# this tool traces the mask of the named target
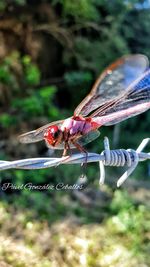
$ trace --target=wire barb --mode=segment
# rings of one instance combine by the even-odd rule
[[[117,184],[118,187],[128,178],[135,169],[140,161],[144,161],[145,160],[150,159],[150,153],[145,153],[141,151],[147,146],[147,145],[150,140],[150,138],[144,139],[136,150],[130,149],[125,150],[125,149],[110,150],[109,140],[106,136],[104,139],[104,150],[101,154],[91,153],[86,154],[84,153],[80,153],[69,156],[58,158],[33,158],[11,161],[0,161],[0,170],[15,169],[40,169],[52,167],[57,166],[61,164],[81,164],[87,162],[99,162],[100,170],[100,178],[99,183],[104,185],[105,179],[105,166],[125,166],[125,165],[129,167],[125,173],[118,179]]]
[[[118,179],[117,183],[117,187],[120,187],[126,179],[130,176],[137,166],[140,160],[141,161],[142,160],[139,153],[143,150],[150,140],[150,138],[147,138],[143,140],[139,146],[136,151],[132,149],[128,149],[126,150],[124,149],[110,150],[109,140],[106,136],[104,140],[104,144],[105,150],[100,154],[103,155],[104,155],[105,160],[99,162],[100,170],[100,178],[99,182],[100,184],[104,184],[105,178],[105,171],[104,166],[123,166],[127,165],[129,167],[127,171]],[[150,153],[146,154],[149,155],[150,155]],[[145,160],[147,159],[149,158],[145,158]]]

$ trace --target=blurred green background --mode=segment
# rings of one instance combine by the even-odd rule
[[[72,115],[75,108],[89,91],[95,80],[104,68],[114,60],[123,55],[133,53],[143,53],[150,59],[150,1],[126,0],[51,0],[0,0],[0,148],[0,160],[11,160],[34,157],[44,157],[49,154],[44,142],[26,145],[18,143],[17,136],[22,133],[34,129],[52,121],[63,119]],[[40,267],[75,267],[79,266],[92,267],[150,267],[150,259],[149,255],[150,247],[150,164],[142,162],[121,189],[116,189],[117,178],[124,172],[123,168],[106,168],[106,185],[99,189],[99,170],[97,164],[88,164],[86,172],[87,180],[82,191],[72,190],[20,190],[16,188],[24,184],[42,185],[47,184],[55,187],[58,183],[72,185],[76,184],[83,170],[80,166],[62,166],[55,168],[34,171],[12,170],[1,172],[0,207],[0,267],[25,267],[29,266]],[[141,115],[121,123],[118,127],[103,127],[99,138],[87,146],[87,150],[99,153],[103,150],[103,137],[108,135],[112,148],[136,148],[144,138],[148,137],[150,121],[149,111]],[[4,190],[5,183],[12,183],[17,187]],[[61,155],[58,151],[57,156]]]

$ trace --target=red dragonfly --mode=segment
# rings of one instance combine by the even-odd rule
[[[148,65],[149,65],[147,57],[143,55],[138,54],[136,55],[131,55],[120,58],[104,70],[95,83],[91,91],[76,108],[72,117],[62,120],[50,123],[42,127],[18,136],[21,143],[28,143],[37,142],[44,139],[48,147],[56,149],[64,149],[63,156],[66,156],[68,150],[72,148],[76,148],[82,152],[87,152],[82,146],[90,142],[99,136],[98,128],[104,126],[113,125],[134,116],[146,111],[150,108],[150,69],[148,69]]]

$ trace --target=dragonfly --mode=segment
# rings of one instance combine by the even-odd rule
[[[98,129],[103,126],[115,125],[115,124],[139,114],[144,112],[150,108],[150,75],[149,62],[146,56],[141,54],[123,56],[108,66],[97,79],[91,91],[76,108],[72,117],[66,119],[53,122],[37,129],[23,134],[19,136],[19,141],[22,143],[31,143],[45,140],[47,147],[55,149],[63,149],[63,156],[67,155],[69,151],[76,148],[78,151],[87,153],[84,147],[84,145],[96,139],[100,134]]]

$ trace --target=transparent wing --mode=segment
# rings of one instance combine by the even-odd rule
[[[58,126],[62,124],[64,120],[58,120],[60,121],[56,121],[48,124],[35,130],[28,132],[19,136],[18,138],[21,143],[32,143],[37,142],[43,140],[45,131],[47,130],[47,128],[53,125],[58,125]]]
[[[139,55],[132,55],[123,57],[118,60],[109,66],[100,76],[97,80],[93,87],[91,91],[83,100],[77,107],[74,112],[75,115],[79,115],[86,116],[90,113],[111,100],[117,98],[119,95],[124,93],[129,85],[134,81],[147,69],[149,64],[146,56],[138,54]]]
[[[95,131],[92,131],[88,133],[85,135],[83,135],[83,136],[79,138],[77,142],[81,145],[85,145],[91,142],[97,138],[99,137],[100,133],[98,130],[93,130]]]
[[[123,96],[115,100],[114,99],[114,103],[111,102],[108,108],[108,103],[103,106],[97,109],[91,116],[91,117],[96,118],[97,116],[97,122],[99,121],[100,124],[107,125],[112,125],[139,114],[146,111],[146,110],[150,109],[150,69],[146,72],[134,82],[127,88],[127,93]]]

